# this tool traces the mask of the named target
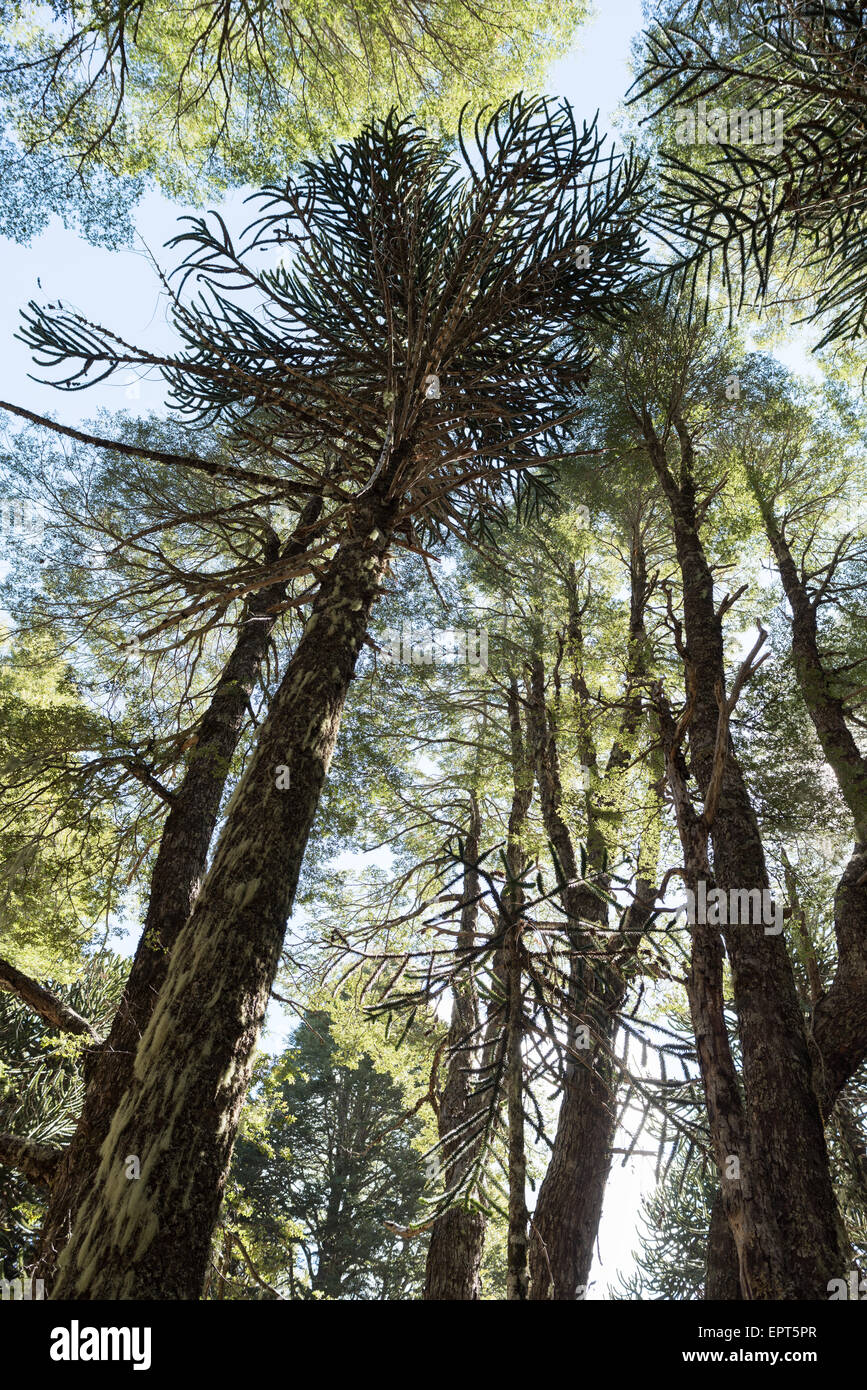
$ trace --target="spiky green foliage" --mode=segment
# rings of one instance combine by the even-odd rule
[[[410,121],[391,116],[259,198],[261,212],[237,246],[219,215],[196,219],[172,244],[186,250],[171,314],[184,348],[175,356],[152,355],[61,305],[30,305],[20,333],[40,364],[61,369],[55,385],[77,391],[122,369],[154,367],[163,373],[180,414],[216,428],[228,447],[245,450],[247,478],[254,463],[266,466],[255,475],[302,497],[322,488],[329,501],[347,506],[383,474],[406,501],[405,512],[435,533],[479,531],[510,496],[524,497],[528,469],[544,472],[564,450],[562,427],[577,415],[590,361],[588,328],[623,312],[638,274],[641,242],[637,221],[643,168],[630,157],[605,153],[596,126],[578,128],[568,103],[515,97],[449,151]]]
[[[867,73],[867,29],[862,5],[848,1],[796,0],[792,3],[758,0],[735,4],[725,0],[671,0],[656,17],[647,34],[636,94],[656,110],[663,139],[662,195],[650,222],[676,252],[674,282],[703,297],[708,287],[722,288],[736,310],[753,294],[760,302],[778,290],[806,318],[819,325],[819,345],[862,337],[867,325],[867,201],[864,84]],[[696,113],[701,100],[708,109],[712,143],[677,143],[670,117],[679,110]],[[730,115],[756,113],[759,126],[769,112],[768,137],[753,141],[731,136]],[[727,132],[717,144],[716,111],[726,118]]]
[[[0,990],[0,1130],[47,1145],[62,1146],[73,1133],[82,1098],[85,1043],[66,1034],[58,1034],[16,997]],[[26,1268],[33,1254],[44,1209],[45,1191],[9,1168],[0,1166],[0,1277],[11,1278]],[[76,978],[68,986],[49,980],[60,997],[90,1022],[98,1036],[103,1036],[119,1000],[129,963],[107,950],[89,958],[78,967]],[[50,911],[50,901],[45,901],[43,911]]]

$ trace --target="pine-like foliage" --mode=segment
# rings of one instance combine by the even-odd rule
[[[431,532],[474,532],[500,512],[504,494],[525,501],[527,469],[550,473],[564,449],[564,427],[579,414],[590,362],[589,328],[623,312],[640,269],[639,204],[643,167],[629,156],[606,154],[595,125],[578,128],[568,104],[516,97],[448,149],[409,121],[391,117],[257,198],[261,210],[237,246],[220,215],[194,219],[172,244],[186,251],[171,312],[184,348],[175,356],[151,354],[61,305],[30,305],[20,334],[42,365],[66,368],[58,386],[77,391],[120,370],[156,368],[164,374],[181,415],[214,428],[228,447],[243,451],[245,466],[228,468],[231,476],[276,486],[298,501],[323,491],[338,520],[378,478],[405,500],[404,523],[417,516]],[[213,475],[212,461],[197,465]]]
[[[654,228],[676,252],[675,284],[687,283],[694,294],[721,283],[733,308],[740,308],[749,293],[763,299],[781,281],[792,298],[809,300],[805,317],[820,323],[820,345],[863,335],[867,310],[867,139],[865,96],[867,80],[867,22],[862,4],[824,0],[746,0],[689,0],[669,5],[645,37],[644,59],[633,98],[650,102],[663,122],[662,195],[651,221]],[[706,104],[709,125],[717,109],[728,122],[725,135],[715,126],[707,144],[674,143],[667,119],[676,111],[697,113],[699,101]],[[766,120],[761,139],[753,137]]]

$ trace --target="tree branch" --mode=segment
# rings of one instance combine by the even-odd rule
[[[18,970],[5,959],[0,958],[0,989],[14,993],[34,1011],[54,1027],[62,1031],[88,1037],[95,1042],[99,1040],[90,1023],[55,994]]]
[[[64,1153],[62,1148],[41,1144],[37,1142],[21,1138],[5,1132],[0,1132],[0,1164],[16,1169],[32,1181],[50,1187],[57,1167]]]
[[[238,482],[279,488],[280,492],[307,497],[317,494],[317,490],[310,485],[295,482],[257,471],[187,455],[176,454],[92,435],[69,426],[62,425],[48,418],[7,402],[0,401],[0,409],[16,415],[38,425],[87,445],[111,450],[126,456],[146,459],[165,464],[173,464],[203,472],[212,477],[223,477]]]

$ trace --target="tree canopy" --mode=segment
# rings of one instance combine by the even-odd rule
[[[659,0],[632,48],[638,146],[611,142],[597,113],[536,89],[584,16],[584,4],[251,4],[63,3],[51,12],[1,4],[2,231],[25,243],[57,215],[109,249],[128,237],[153,184],[188,205],[152,277],[165,325],[136,330],[124,301],[93,313],[94,284],[31,297],[17,324],[45,405],[2,400],[0,737],[0,1288],[36,1279],[54,1302],[581,1301],[652,1302],[768,1304],[854,1298],[867,1250],[867,660],[861,159],[863,14],[855,4]],[[68,400],[132,373],[164,390],[160,414],[102,409],[68,424]],[[633,1166],[646,1196],[624,1211],[617,1165]],[[634,1252],[614,1269],[608,1256],[618,1219]],[[239,183],[247,200],[200,209]]]

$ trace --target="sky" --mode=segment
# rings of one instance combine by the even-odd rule
[[[169,347],[173,341],[151,255],[166,269],[174,265],[174,254],[163,249],[184,210],[153,193],[144,199],[136,212],[137,241],[134,247],[111,252],[91,246],[56,221],[28,247],[1,238],[4,294],[0,303],[0,396],[14,403],[75,426],[100,410],[164,411],[164,389],[161,380],[135,380],[130,376],[77,393],[63,393],[30,378],[35,369],[26,347],[15,338],[20,311],[29,300],[62,302],[92,320],[118,329],[126,340],[152,348]],[[598,0],[595,12],[580,31],[573,49],[550,69],[547,91],[569,98],[579,118],[591,119],[598,109],[602,126],[608,128],[632,79],[629,66],[631,40],[641,28],[641,0]],[[653,1160],[632,1159],[624,1168],[616,1156],[607,1192],[588,1299],[604,1298],[618,1271],[631,1268],[631,1251],[636,1244],[636,1217],[641,1193],[653,1187]],[[273,1052],[285,1042],[288,1021],[278,1013],[270,1014],[262,1045]],[[232,230],[239,230],[248,218],[239,192],[222,202],[220,209]]]

